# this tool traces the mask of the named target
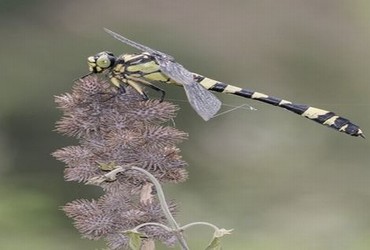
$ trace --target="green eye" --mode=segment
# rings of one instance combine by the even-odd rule
[[[97,60],[96,62],[97,66],[101,67],[102,68],[107,68],[111,65],[111,61],[109,59],[107,55],[101,55]]]

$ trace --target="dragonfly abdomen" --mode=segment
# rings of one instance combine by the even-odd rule
[[[362,132],[360,128],[356,125],[351,122],[347,119],[337,115],[333,112],[313,107],[303,104],[298,104],[279,98],[271,96],[258,92],[246,89],[244,89],[213,80],[199,75],[194,75],[195,80],[209,90],[222,93],[237,95],[245,98],[257,100],[268,104],[280,107],[309,119],[326,126],[333,128],[340,132],[343,132],[352,136],[359,136],[364,137]]]

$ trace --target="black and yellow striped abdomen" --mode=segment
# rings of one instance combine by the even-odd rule
[[[338,131],[348,134],[352,136],[359,136],[364,137],[362,132],[360,128],[356,125],[351,122],[347,119],[337,115],[333,112],[313,107],[303,104],[293,103],[289,101],[254,91],[237,87],[220,82],[195,74],[194,77],[195,80],[207,89],[212,91],[240,96],[246,98],[257,100],[272,105],[283,108],[290,111],[314,121],[337,130]]]

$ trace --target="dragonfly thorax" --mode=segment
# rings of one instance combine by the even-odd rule
[[[106,51],[102,51],[104,52],[97,53],[96,55],[88,57],[87,60],[89,68],[89,71],[93,73],[100,73],[106,69],[109,68],[111,68],[114,64],[116,60],[116,58],[113,54],[113,53]]]

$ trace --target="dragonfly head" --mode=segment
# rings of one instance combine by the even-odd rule
[[[92,73],[100,73],[106,69],[112,67],[114,64],[116,60],[116,58],[113,54],[113,53],[106,51],[102,51],[104,52],[97,53],[96,55],[88,57],[87,60],[89,68],[89,71]]]

